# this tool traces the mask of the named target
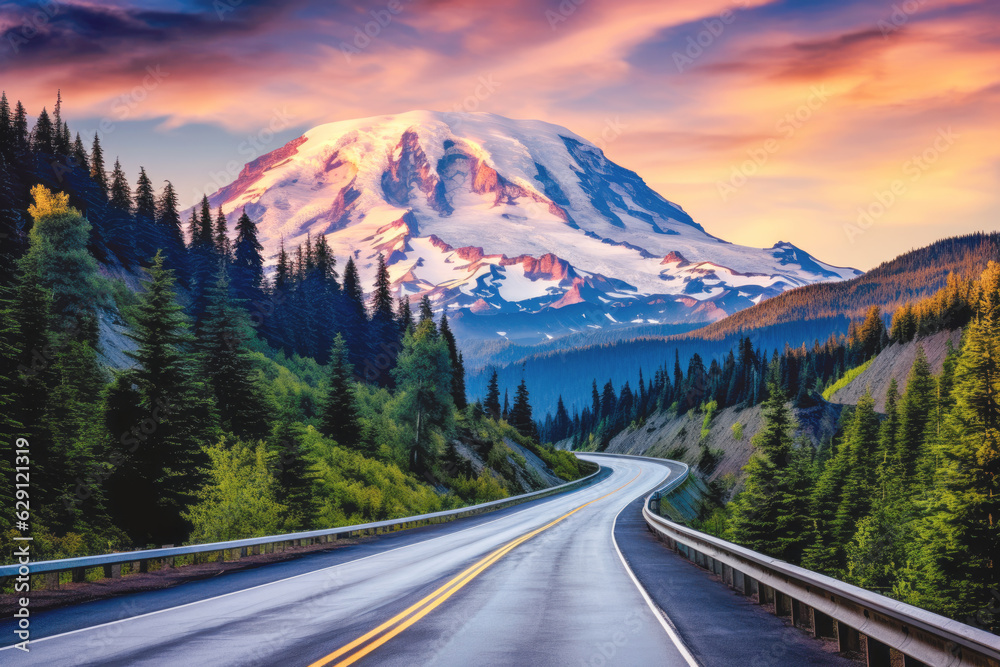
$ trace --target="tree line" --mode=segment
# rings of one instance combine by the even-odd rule
[[[1000,265],[993,263],[974,281],[951,280],[938,294],[898,311],[893,329],[909,341],[908,312],[929,314],[943,326],[963,325],[961,345],[949,348],[941,373],[934,375],[921,346],[901,394],[894,380],[886,392],[884,414],[877,413],[869,390],[844,420],[843,430],[829,451],[816,451],[809,442],[794,440],[795,426],[781,391],[776,388],[765,407],[765,427],[753,440],[754,452],[747,466],[745,487],[726,509],[724,535],[740,544],[989,630],[998,631],[995,602],[1000,583],[996,559],[1000,551],[1000,396]]]
[[[0,100],[0,222],[7,231],[0,281],[0,427],[8,453],[17,436],[30,440],[36,541],[43,556],[70,556],[131,547],[239,537],[383,518],[504,497],[515,480],[506,439],[531,448],[567,479],[580,473],[572,457],[539,447],[531,438],[466,398],[463,363],[446,316],[436,317],[426,297],[413,314],[409,299],[394,299],[384,259],[380,257],[375,283],[366,298],[352,257],[341,276],[325,238],[309,239],[289,254],[282,246],[273,275],[266,275],[255,223],[243,210],[231,236],[226,215],[203,199],[182,222],[175,190],[168,181],[158,193],[142,168],[133,190],[117,161],[108,174],[97,135],[89,152],[61,118],[61,99],[52,117],[43,110],[30,133],[21,103],[11,112],[5,95]],[[455,439],[471,442],[488,467],[475,473],[455,451]],[[127,368],[114,371],[105,358],[109,343],[129,357]],[[0,497],[14,494],[6,455]],[[127,284],[142,274],[138,293]],[[428,484],[451,488],[443,497]]]

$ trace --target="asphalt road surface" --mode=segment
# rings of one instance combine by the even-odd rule
[[[177,587],[39,613],[33,620],[30,654],[7,647],[0,651],[0,665],[351,665],[689,665],[686,650],[671,637],[672,629],[654,611],[624,565],[611,534],[617,514],[633,500],[663,483],[672,470],[665,464],[605,459],[601,463],[613,470],[605,479],[588,487],[496,513],[393,535],[313,557]],[[12,637],[10,622],[0,625],[4,637]]]
[[[487,665],[605,667],[616,665],[842,665],[850,663],[821,650],[821,645],[751,604],[657,543],[641,523],[641,498],[680,471],[673,463],[602,457],[598,461],[610,471],[602,479],[582,489],[484,515],[371,538],[342,548],[160,590],[71,606],[33,615],[30,652],[0,648],[0,665],[144,665],[198,667],[202,665],[343,665],[456,666]],[[0,621],[0,637],[12,644],[13,623]]]

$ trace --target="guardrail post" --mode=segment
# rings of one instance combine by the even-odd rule
[[[74,568],[71,570],[72,576],[72,583],[80,583],[85,581],[86,569],[84,568]]]
[[[814,637],[822,639],[837,639],[837,632],[836,623],[832,617],[818,610],[813,609],[813,631]]]
[[[774,596],[775,592],[773,588],[764,584],[760,583],[758,585],[758,604],[762,605],[771,604],[775,602]]]
[[[774,603],[775,615],[781,617],[786,617],[791,616],[792,612],[791,607],[791,599],[785,594],[776,590],[774,592]]]
[[[44,574],[44,580],[46,589],[58,590],[60,586],[60,572],[49,572]]]
[[[119,578],[121,575],[121,564],[113,564],[111,565],[106,565],[103,567],[104,571],[104,578]]]
[[[861,636],[858,631],[843,623],[837,622],[838,651],[842,653],[851,652],[862,652],[861,640]]]
[[[892,667],[892,661],[889,647],[884,644],[864,635],[860,635],[864,646],[864,652],[867,667]]]

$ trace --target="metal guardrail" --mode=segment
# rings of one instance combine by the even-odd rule
[[[106,577],[116,576],[113,569],[127,563],[138,563],[140,571],[145,571],[150,560],[165,560],[188,555],[238,550],[245,557],[249,548],[259,553],[260,547],[298,542],[312,544],[332,541],[342,538],[391,532],[433,523],[440,523],[497,510],[583,487],[596,480],[603,473],[600,469],[582,478],[546,489],[463,508],[356,525],[221,542],[114,553],[82,557],[33,562],[27,565],[29,575],[72,571],[76,580],[82,580],[82,573],[89,568],[104,567]],[[7,578],[17,576],[22,565],[12,564],[0,566],[0,583]]]
[[[650,509],[652,501],[678,488],[688,476],[689,469],[686,465],[683,474],[646,496],[642,514],[650,529],[675,550],[683,550],[688,558],[722,576],[725,582],[747,595],[756,594],[760,603],[774,603],[776,614],[791,616],[793,624],[813,631],[815,636],[836,639],[844,650],[855,650],[865,655],[869,666],[904,664],[909,667],[918,663],[946,667],[1000,667],[1000,636],[759,553],[668,520]],[[626,455],[607,455],[663,463],[666,459]]]

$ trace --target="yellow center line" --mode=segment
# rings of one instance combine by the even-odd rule
[[[519,545],[590,505],[618,492],[633,482],[640,476],[641,470],[631,481],[600,497],[583,504],[541,527],[513,540],[470,566],[433,592],[402,612],[334,652],[312,663],[309,667],[323,667],[377,637],[376,639],[334,665],[334,667],[345,667],[352,664],[393,638],[428,614],[490,566]]]

